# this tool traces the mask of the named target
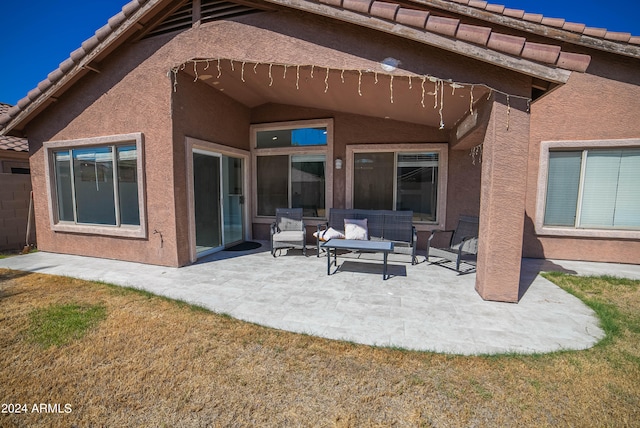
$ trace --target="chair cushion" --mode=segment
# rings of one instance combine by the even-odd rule
[[[284,217],[279,220],[278,226],[279,230],[284,231],[301,231],[302,229],[302,222],[303,221]]]
[[[273,235],[273,240],[279,242],[300,242],[304,240],[304,231],[283,231]]]
[[[345,229],[345,238],[353,240],[368,240],[368,228],[367,224],[368,220],[366,219],[344,219]]]

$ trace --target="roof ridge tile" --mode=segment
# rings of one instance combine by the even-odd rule
[[[462,23],[460,23],[456,35],[456,37],[461,40],[469,42],[483,46],[486,46],[493,29],[489,27],[484,27]]]
[[[606,28],[586,27],[584,28],[583,34],[591,36],[600,38],[604,38],[607,32]]]
[[[69,57],[61,63],[59,65],[60,70],[64,73],[65,73],[70,70],[74,66],[76,62],[71,58]]]
[[[144,1],[133,0],[123,6],[121,10],[124,14],[127,18],[128,17],[135,13],[139,8],[145,1],[143,0]]]
[[[87,53],[83,47],[82,46],[80,47],[72,52],[71,51],[70,58],[72,59],[76,62],[79,62],[86,54]]]
[[[587,69],[590,63],[591,59],[589,55],[567,52],[562,51],[558,57],[557,64],[559,67],[584,73]]]
[[[370,11],[371,15],[381,18],[391,20],[395,20],[396,15],[400,7],[400,5],[396,3],[392,3],[383,1],[374,0],[371,6]]]
[[[469,6],[484,9],[487,7],[488,3],[487,1],[479,0],[470,0],[468,4]]]
[[[396,14],[395,21],[401,24],[421,28],[425,28],[426,23],[428,18],[430,14],[429,12],[420,10],[403,8],[401,7]]]
[[[426,30],[430,31],[447,36],[455,37],[460,21],[459,19],[438,16],[431,14],[428,18],[425,27]]]
[[[502,14],[506,16],[514,18],[521,19],[523,18],[525,14],[524,10],[517,9],[505,8]]]
[[[559,46],[526,41],[521,54],[522,57],[535,61],[551,64],[556,64],[558,58],[562,48]]]
[[[369,13],[372,4],[372,0],[343,0],[343,8],[362,13]]]
[[[542,14],[530,13],[525,12],[522,19],[526,21],[537,23],[541,23],[543,18],[544,18]]]
[[[497,33],[492,31],[487,46],[492,49],[513,55],[520,56],[524,46],[526,39],[522,37],[500,33]]]
[[[31,101],[29,97],[25,96],[17,102],[16,106],[22,109],[31,103]]]
[[[632,37],[631,33],[627,32],[617,32],[607,31],[607,32],[604,37],[607,40],[618,41],[627,43],[631,38]]]
[[[111,26],[109,24],[105,24],[104,26],[98,29],[95,33],[95,37],[100,41],[106,39],[113,30]]]
[[[112,17],[108,20],[108,25],[112,27],[113,28],[115,28],[119,26],[126,20],[127,16],[122,11]]]
[[[562,27],[564,30],[576,33],[583,33],[586,27],[586,25],[582,23],[566,22],[565,22]]]
[[[45,79],[38,83],[37,87],[41,89],[42,92],[44,92],[53,84],[47,79]]]
[[[342,7],[342,0],[319,0],[320,2],[325,4],[338,7]]]
[[[88,39],[83,42],[81,46],[87,53],[89,52],[99,45],[100,42],[96,36],[94,35]]]
[[[502,14],[506,8],[504,5],[494,4],[488,4],[485,8],[485,10],[496,13]]]
[[[565,19],[559,18],[543,17],[541,23],[541,24],[558,28],[563,28],[564,25],[566,21]]]
[[[617,42],[633,43],[629,41],[636,38],[630,33],[609,31],[605,28],[595,28],[587,27],[585,24],[568,22],[561,18],[546,17],[542,14],[530,13],[523,10],[506,8],[502,5],[489,3],[485,1],[475,0],[463,1],[465,0],[448,0],[456,3],[460,3],[472,7],[496,13],[504,16],[536,23],[543,25],[562,29],[568,31]]]

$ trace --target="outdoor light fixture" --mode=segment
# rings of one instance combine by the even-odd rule
[[[338,170],[342,169],[342,159],[340,158],[336,158],[335,161],[335,169]]]
[[[381,63],[381,67],[384,71],[388,72],[392,72],[395,71],[400,63],[400,61],[394,58],[390,57],[384,59]]]

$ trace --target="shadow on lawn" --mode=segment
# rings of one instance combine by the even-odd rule
[[[25,291],[16,292],[9,288],[6,284],[9,281],[17,279],[28,276],[33,274],[32,272],[12,270],[8,269],[0,269],[0,300],[10,297],[18,295],[23,293]]]

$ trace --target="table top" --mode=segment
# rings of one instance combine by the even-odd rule
[[[341,249],[368,250],[388,252],[393,251],[393,242],[385,241],[352,240],[344,239],[332,239],[320,245],[321,247]]]

